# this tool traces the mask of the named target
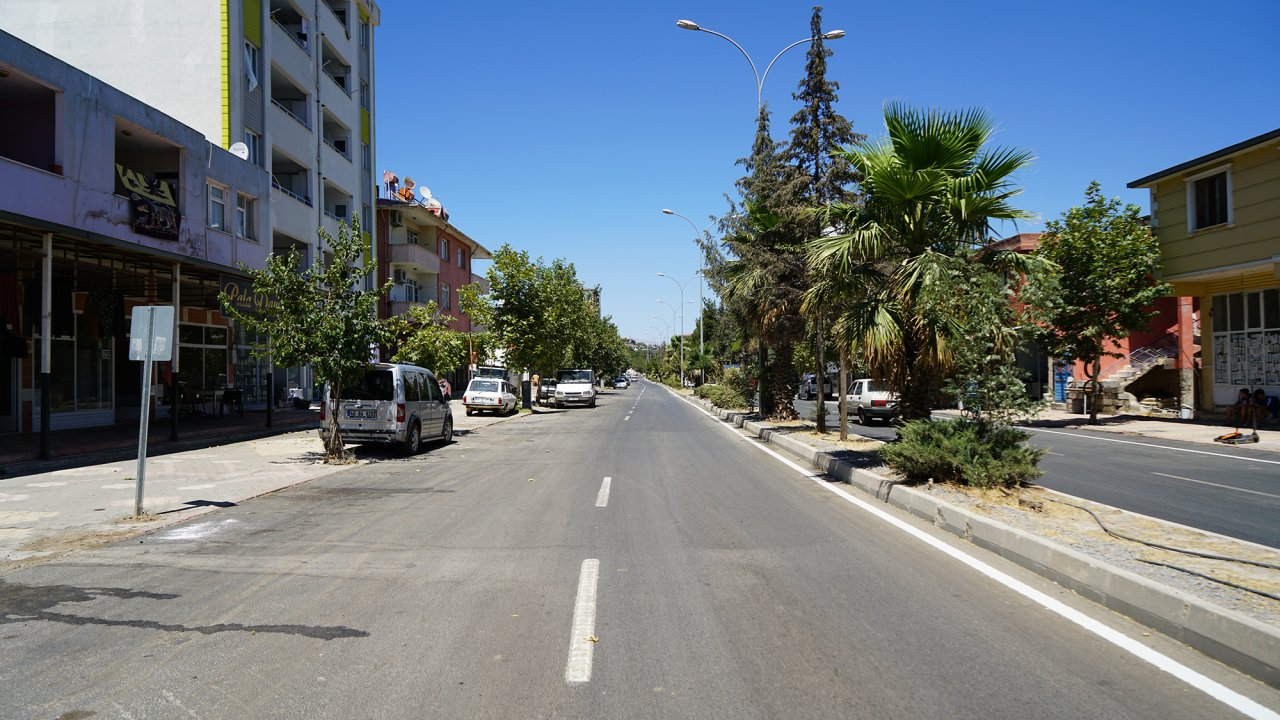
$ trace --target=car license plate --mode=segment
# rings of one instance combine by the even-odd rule
[[[349,409],[345,412],[349,419],[372,419],[376,417],[376,410]]]

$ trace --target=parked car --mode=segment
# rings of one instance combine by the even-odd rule
[[[799,399],[808,400],[814,400],[817,396],[817,385],[816,374],[811,373],[803,376],[799,387],[798,394]],[[823,392],[823,397],[834,397],[832,386],[831,377],[824,377]]]
[[[396,443],[408,454],[417,454],[424,439],[438,439],[446,443],[452,441],[453,423],[450,405],[432,372],[414,365],[380,363],[370,366],[360,383],[341,388],[338,400],[337,419],[344,441],[364,443]],[[331,388],[326,386],[322,405],[320,434],[323,439],[331,432],[334,420],[330,415]]]
[[[505,380],[493,378],[478,377],[471,380],[463,395],[463,402],[468,416],[473,415],[477,412],[486,411],[501,415],[516,411],[518,400],[512,389],[511,385]]]
[[[846,397],[845,407],[847,413],[856,415],[860,424],[867,425],[873,418],[888,422],[899,415],[898,396],[890,392],[881,382],[871,379],[861,379],[854,381]]]
[[[627,377],[623,376],[620,376],[614,379],[613,384],[614,388],[619,389],[625,389],[629,387],[629,381]]]
[[[594,408],[596,404],[595,381],[594,371],[589,369],[559,369],[556,379],[557,383],[553,401],[554,405],[561,407],[571,404],[579,404]]]

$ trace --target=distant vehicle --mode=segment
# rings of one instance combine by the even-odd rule
[[[871,419],[878,419],[887,422],[898,416],[898,396],[890,391],[881,383],[872,379],[855,380],[846,396],[846,413],[856,414],[860,424],[867,425]]]
[[[446,443],[452,441],[453,421],[450,406],[432,372],[421,367],[404,364],[377,363],[371,366],[359,383],[341,388],[338,410],[338,424],[344,441],[363,443],[398,443],[407,455],[419,452],[423,438],[439,439]],[[322,406],[320,435],[323,440],[331,430],[334,418],[329,416],[331,387],[326,386]]]
[[[579,404],[594,408],[596,406],[595,379],[594,371],[589,369],[562,369],[557,372],[557,382],[553,402],[555,406],[562,407],[571,404]]]
[[[463,396],[463,401],[468,417],[480,411],[487,411],[502,415],[516,411],[518,401],[510,385],[506,380],[478,377],[471,380]]]
[[[812,400],[816,399],[818,393],[816,375],[811,373],[803,376],[799,387],[798,394],[799,399],[808,400]],[[824,377],[823,392],[824,397],[834,397],[830,376]]]
[[[629,379],[625,376],[619,376],[613,380],[614,388],[619,389],[625,389],[629,387]]]
[[[545,378],[539,383],[538,394],[536,401],[542,404],[549,404],[554,398],[555,391],[557,384],[555,378]]]

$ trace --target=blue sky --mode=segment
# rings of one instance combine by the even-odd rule
[[[736,39],[762,70],[778,50],[808,35],[812,3],[787,0],[716,2],[433,2],[381,0],[382,24],[376,35],[377,166],[428,185],[447,207],[453,224],[492,250],[506,243],[544,258],[562,257],[574,263],[583,282],[602,285],[603,311],[614,318],[624,336],[656,341],[671,330],[672,311],[655,300],[679,306],[679,291],[659,271],[685,281],[695,277],[700,260],[688,222],[659,212],[668,207],[704,226],[712,214],[723,214],[754,131],[756,91],[749,65],[732,45],[712,35],[678,29],[674,20],[684,17]],[[1124,188],[1133,179],[1280,127],[1280,3],[1274,0],[1058,2],[954,2],[918,0],[910,3],[830,2],[823,5],[823,30],[845,29],[848,36],[831,42],[828,77],[840,84],[838,107],[860,133],[881,135],[883,103],[891,99],[946,109],[984,107],[998,123],[997,143],[1030,150],[1037,159],[1021,176],[1021,206],[1041,219],[1004,231],[1035,230],[1081,200],[1089,180],[1101,181],[1105,193],[1147,208],[1147,193]],[[797,106],[790,96],[803,74],[804,44],[779,59],[764,84],[777,138],[784,137]],[[698,297],[696,278],[684,293],[685,301]],[[690,332],[697,306],[690,305],[684,328]]]

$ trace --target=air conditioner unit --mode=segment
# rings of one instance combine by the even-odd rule
[[[399,210],[392,210],[390,213],[390,225],[393,227],[401,227],[403,224],[402,215]]]
[[[393,281],[398,284],[406,284],[409,280],[407,271],[400,269],[393,270]]]

